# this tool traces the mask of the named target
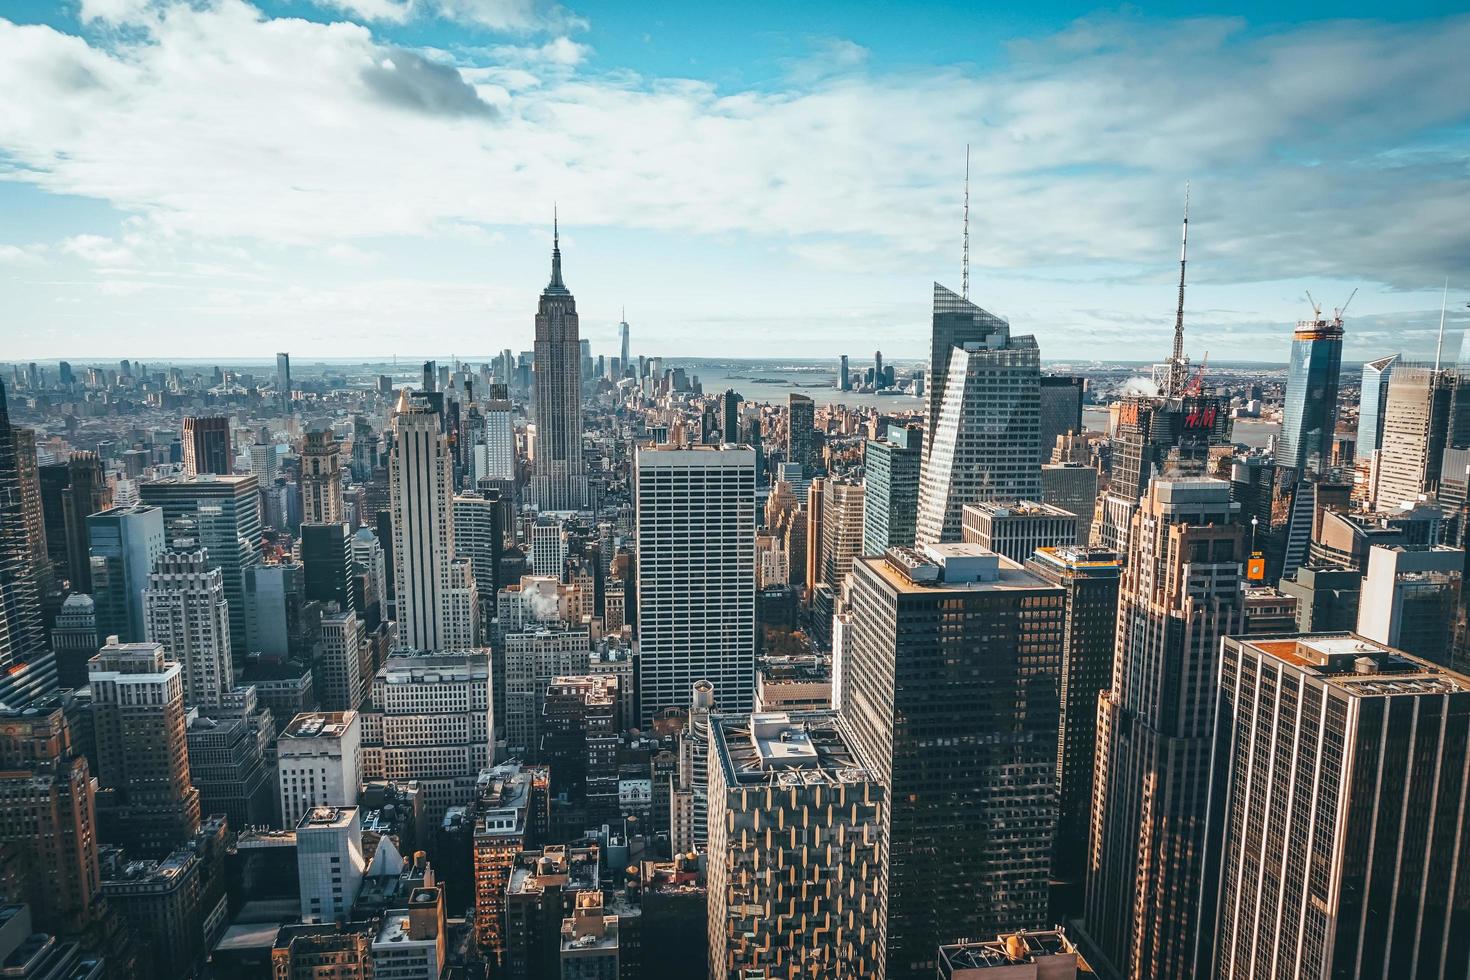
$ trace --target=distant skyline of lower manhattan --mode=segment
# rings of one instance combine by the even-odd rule
[[[1021,13],[938,2],[853,11],[834,3],[646,10],[603,2],[558,5],[535,0],[323,0],[312,1],[14,0],[0,9],[0,214],[0,302],[6,311],[5,357],[252,358],[287,349],[300,358],[526,348],[555,204],[584,328],[595,352],[615,352],[625,315],[638,349],[680,358],[728,355],[732,344],[780,357],[925,356],[931,281],[960,288],[965,149],[969,145],[970,298],[1037,339],[1045,359],[1154,360],[1167,354],[1174,315],[1179,220],[1186,181],[1192,186],[1188,322],[1192,349],[1218,360],[1284,361],[1292,324],[1311,315],[1307,292],[1330,311],[1358,289],[1346,322],[1345,359],[1433,348],[1447,279],[1449,327],[1463,326],[1470,271],[1465,124],[1470,117],[1470,17],[1433,3],[1284,9],[1244,4],[1229,18],[1183,4],[1155,10],[1043,2]]]

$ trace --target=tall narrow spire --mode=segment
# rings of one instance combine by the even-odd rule
[[[969,252],[969,171],[970,146],[966,143],[963,218],[962,294],[962,298],[968,300],[970,267]]]
[[[554,204],[553,221],[553,242],[551,279],[548,288],[564,287],[561,269],[561,254],[559,248],[559,221],[556,203]]]
[[[1438,372],[1441,367],[1447,300],[1448,277],[1446,277],[1442,297],[1442,303],[1441,316],[1439,325],[1435,364],[1435,371]]]
[[[1170,363],[1169,376],[1169,396],[1182,394],[1186,381],[1186,374],[1184,356],[1184,328],[1183,323],[1186,277],[1189,200],[1190,185],[1187,180],[1182,227],[1180,269],[1173,347]]]

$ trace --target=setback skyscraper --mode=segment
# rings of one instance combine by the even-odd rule
[[[1281,438],[1276,448],[1276,461],[1279,468],[1289,468],[1299,476],[1309,473],[1321,473],[1330,463],[1337,416],[1337,408],[1344,331],[1340,314],[1330,320],[1319,317],[1298,323],[1294,334],[1285,393]]]
[[[340,444],[330,431],[315,430],[307,433],[300,452],[302,512],[302,523],[337,523],[346,520],[340,466]]]
[[[586,506],[587,483],[582,448],[581,344],[574,297],[563,282],[558,232],[554,224],[551,280],[541,295],[535,322],[534,361],[535,392],[534,419],[536,426],[534,469],[531,484],[531,499],[536,509],[548,511],[576,511]]]
[[[187,707],[219,708],[233,687],[230,647],[229,611],[220,568],[210,563],[206,551],[189,542],[159,557],[143,591],[145,641],[161,644],[183,669],[183,700]]]
[[[1122,585],[1112,683],[1098,711],[1098,744],[1086,903],[1086,928],[1097,956],[1116,975],[1146,980],[1199,976],[1193,958],[1200,927],[1199,906],[1220,640],[1243,630],[1245,535],[1227,482],[1211,478],[1155,478],[1134,518]]]
[[[456,558],[453,513],[453,466],[449,446],[436,413],[422,400],[411,400],[406,389],[401,391],[393,420],[389,470],[398,635],[401,645],[426,652],[474,647],[478,631],[478,595],[468,560]]]

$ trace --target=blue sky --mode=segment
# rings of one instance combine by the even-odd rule
[[[929,281],[959,285],[963,147],[972,144],[972,297],[1039,338],[1045,358],[1156,358],[1169,346],[1183,184],[1192,181],[1189,350],[1221,359],[1284,360],[1292,322],[1308,313],[1306,290],[1330,308],[1359,288],[1348,314],[1348,358],[1430,348],[1445,277],[1457,325],[1470,286],[1470,17],[1436,4],[1239,5],[1227,16],[1198,5],[771,3],[547,3],[542,0],[26,1],[0,3],[0,305],[6,357],[228,357],[288,349],[301,356],[474,355],[529,346],[536,297],[547,275],[551,202],[561,207],[566,273],[595,348],[612,351],[619,308],[625,305],[637,350],[668,355],[919,356],[926,350]]]

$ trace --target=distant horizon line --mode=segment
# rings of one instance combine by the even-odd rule
[[[91,367],[102,361],[115,362],[124,360],[175,365],[246,366],[268,366],[274,369],[276,353],[257,358],[237,356],[219,358],[114,355],[96,355],[60,357],[30,357],[0,361],[6,367],[31,364],[55,365],[65,361],[75,367]],[[300,355],[299,364],[379,366],[402,360],[409,366],[421,367],[423,361],[474,363],[489,363],[499,356],[499,352],[489,355],[390,355],[382,359],[334,356]],[[668,362],[767,364],[786,362],[805,364],[836,364],[841,354],[829,357],[801,356],[752,358],[684,355],[644,355],[651,359],[656,357]],[[1042,364],[1152,365],[1163,362],[1157,359],[1043,358]],[[1236,360],[1215,358],[1210,363],[1216,366],[1289,366],[1289,360]],[[890,358],[885,354],[885,363],[927,363],[927,358],[902,355]],[[1344,360],[1348,364],[1361,364],[1385,355],[1359,360]],[[283,351],[291,358],[293,366],[298,362],[298,355]],[[868,362],[853,360],[849,354],[851,368]]]

